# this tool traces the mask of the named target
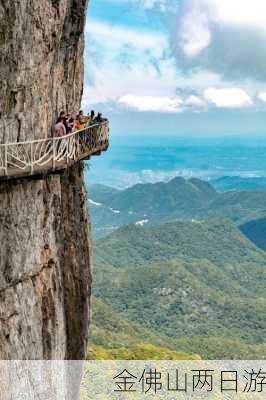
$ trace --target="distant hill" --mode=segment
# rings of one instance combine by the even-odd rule
[[[111,198],[120,192],[119,190],[112,187],[107,186],[98,184],[95,184],[90,186],[89,191],[90,198],[92,198],[95,202],[100,203],[108,203]]]
[[[130,325],[134,326],[130,333],[135,332],[137,337],[143,328],[150,344],[178,352],[195,353],[204,358],[265,358],[266,354],[265,336],[266,330],[266,301],[265,297],[266,275],[266,255],[247,239],[240,232],[229,220],[217,219],[174,222],[156,226],[140,226],[130,225],[121,228],[104,239],[96,242],[94,254],[94,296],[109,307]],[[129,332],[127,327],[119,327],[120,334],[124,331]],[[121,342],[127,347],[127,340],[121,338]],[[158,337],[162,342],[158,344]]]
[[[243,236],[233,223],[228,220],[220,219],[209,219],[211,220],[180,221],[167,223],[162,225],[154,226],[142,226],[130,225],[124,226],[117,230],[102,241],[99,239],[94,248],[94,253],[97,259],[103,264],[110,264],[116,268],[139,265],[160,261],[164,261],[179,256],[190,257],[194,259],[205,259],[220,265],[224,265],[233,261],[239,263],[245,262],[264,263],[266,259],[262,251],[260,251],[248,240]]]
[[[118,190],[103,186],[92,186],[89,191],[91,216],[92,218],[94,237],[98,238],[106,235],[124,224],[133,223],[140,225],[149,224],[158,224],[179,219],[189,220],[196,219],[203,219],[207,217],[223,217],[230,218],[238,224],[243,224],[251,220],[257,219],[266,215],[266,190],[253,191],[231,191],[223,193],[219,193],[207,182],[197,179],[186,180],[180,176],[166,183],[161,182],[153,184],[139,184],[124,190]]]
[[[130,211],[138,213],[140,210],[144,212],[149,212],[160,214],[165,214],[167,209],[170,212],[175,211],[177,207],[182,209],[186,209],[189,202],[189,206],[196,209],[200,208],[213,199],[216,195],[215,190],[207,183],[196,179],[186,180],[180,177],[177,177],[167,183],[161,182],[153,184],[139,184],[132,187],[121,192],[110,199],[110,205],[122,211]]]
[[[245,224],[240,226],[240,230],[257,246],[265,251],[266,251],[266,218],[262,218],[260,219],[251,221]]]
[[[262,217],[266,215],[266,190],[259,191],[231,191],[219,194],[209,206],[208,205],[204,211],[203,209],[203,215],[212,216],[221,216],[229,218],[235,222],[239,225],[249,221],[255,219]]]
[[[266,188],[266,178],[262,177],[245,177],[247,178],[236,176],[227,176],[212,180],[210,182],[217,191],[221,191],[222,192],[234,190],[243,191],[250,191],[265,190]]]

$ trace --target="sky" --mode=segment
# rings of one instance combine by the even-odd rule
[[[90,0],[86,28],[85,73],[85,85],[83,99],[83,107],[87,112],[93,109],[103,112],[110,120],[113,135],[153,135],[200,136],[247,135],[251,136],[266,135],[266,0]]]

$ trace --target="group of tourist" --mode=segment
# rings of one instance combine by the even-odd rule
[[[94,123],[102,122],[106,119],[102,118],[102,113],[98,113],[96,117],[94,110],[93,109],[89,115],[85,115],[83,111],[81,110],[78,115],[74,117],[72,113],[66,113],[63,111],[61,111],[57,120],[54,126],[53,132],[54,136],[60,137],[78,130],[84,129]]]

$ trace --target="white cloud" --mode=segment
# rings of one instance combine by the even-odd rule
[[[261,0],[187,0],[181,19],[178,39],[185,55],[188,57],[193,57],[198,55],[211,44],[213,37],[213,31],[215,24],[220,25],[239,27],[242,25],[245,27],[253,27],[257,30],[261,30],[266,32],[266,2]]]
[[[265,20],[264,6],[257,4],[258,0],[254,0],[259,11],[252,9],[250,0],[243,1],[235,0],[179,0],[136,0],[136,7],[142,6],[142,10],[148,10],[145,21],[149,21],[149,18],[160,18],[160,24],[165,19],[167,28],[176,17],[178,27],[173,36],[165,30],[150,31],[148,22],[144,31],[135,26],[126,26],[108,23],[89,18],[86,31],[87,37],[86,61],[87,65],[83,103],[83,107],[88,109],[97,104],[106,105],[106,110],[114,112],[127,108],[145,112],[177,113],[186,110],[204,111],[213,106],[220,108],[237,108],[249,106],[266,100],[266,83],[264,83],[266,59],[265,40],[258,40],[254,47],[254,39],[259,31],[266,31],[261,21]],[[178,17],[176,11],[169,13],[169,7],[174,3],[179,5]],[[155,29],[156,21],[152,20],[151,26]],[[256,32],[249,33],[250,25]],[[125,0],[114,0],[123,4]],[[128,4],[133,4],[133,0],[127,0]],[[168,41],[171,36],[175,43]],[[167,14],[163,9],[166,4]],[[241,10],[236,10],[241,6]]]
[[[257,97],[258,97],[259,100],[263,102],[266,102],[266,92],[260,92]]]
[[[87,27],[87,49],[85,54],[85,58],[89,66],[86,72],[86,83],[83,98],[83,107],[89,108],[94,104],[105,103],[114,104],[121,98],[129,93],[134,96],[169,97],[174,97],[177,83],[175,60],[170,54],[168,39],[166,34],[154,32],[141,32],[136,29],[119,26],[114,26],[93,20],[88,22]]]
[[[183,102],[181,98],[177,96],[172,98],[166,97],[139,96],[129,94],[120,98],[118,101],[118,103],[134,109],[143,112],[153,112],[172,113],[176,113],[182,111],[182,104]]]
[[[204,100],[198,96],[194,95],[189,95],[184,101],[184,105],[188,107],[203,108],[206,104]]]
[[[157,2],[157,0],[142,0],[142,4],[145,9],[150,9],[154,8]]]
[[[219,108],[239,108],[249,106],[253,104],[252,100],[248,94],[242,89],[238,88],[227,88],[221,89],[213,88],[209,88],[204,91],[204,98],[210,103],[214,105]]]
[[[144,7],[144,9],[148,10],[157,9],[163,12],[167,11],[169,9],[173,9],[173,1],[169,0],[140,0],[140,6]]]
[[[153,51],[158,49],[161,55],[161,49],[166,47],[168,44],[167,37],[163,34],[159,32],[142,31],[126,27],[119,25],[114,25],[94,20],[89,20],[86,25],[86,32],[88,36],[88,40],[90,40],[90,37],[100,42],[107,39],[112,48],[120,48],[126,45],[130,45],[141,50],[153,49]]]
[[[206,14],[195,9],[191,11],[191,12],[184,16],[181,23],[180,37],[178,39],[185,55],[188,57],[194,57],[198,55],[202,50],[209,46],[211,39],[211,32],[208,25],[208,19]]]
[[[212,9],[213,13],[213,17],[220,22],[230,23],[235,24],[245,24],[254,25],[257,27],[259,26],[265,29],[266,19],[266,2],[262,0],[210,0],[205,1]]]
[[[123,65],[108,58],[100,65],[93,63],[90,64],[90,73],[93,77],[93,83],[85,86],[83,98],[83,104],[89,107],[90,104],[113,102],[129,93],[136,96],[167,97],[171,97],[175,95],[175,90],[177,83],[175,75],[175,67],[170,63],[166,62],[162,62],[160,66],[161,71],[161,75],[155,70],[153,65],[150,64],[148,60],[143,60],[143,64],[138,64],[140,63],[134,60],[130,66]]]
[[[249,79],[264,81],[265,77],[266,51],[266,1],[262,0],[180,0],[181,7],[176,15],[176,29],[171,32],[171,40],[177,62],[182,70],[187,72],[202,69],[218,73],[225,79],[234,82]]]

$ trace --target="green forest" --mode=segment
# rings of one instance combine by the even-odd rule
[[[161,183],[160,199],[154,194],[152,185],[141,185],[122,191],[99,186],[93,188],[90,196],[98,205],[96,214],[91,213],[97,221],[99,211],[110,206],[117,211],[124,209],[134,213],[133,205],[142,204],[147,214],[150,205],[150,215],[162,215],[171,209],[167,207],[173,194],[176,199],[180,190],[179,204],[172,208],[172,214],[153,223],[140,224],[133,222],[116,227],[111,234],[94,241],[93,273],[93,311],[88,358],[95,359],[264,359],[266,355],[266,299],[265,295],[266,279],[266,254],[258,241],[264,225],[259,228],[260,219],[253,221],[253,216],[263,215],[266,191],[227,192],[218,194],[208,183],[197,180],[183,181],[181,191],[179,178],[167,184]],[[127,191],[139,193],[135,201],[128,195]],[[178,217],[183,203],[183,218]],[[118,195],[120,203],[112,203]],[[166,194],[165,203],[162,198],[165,190]],[[253,201],[256,195],[261,201]],[[229,217],[235,209],[234,217]],[[118,212],[114,216],[122,218]],[[251,220],[253,225],[247,229]],[[157,205],[152,202],[157,198]]]

